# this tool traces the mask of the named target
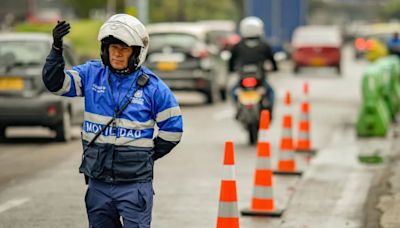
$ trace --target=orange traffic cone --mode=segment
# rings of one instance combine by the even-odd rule
[[[298,139],[296,147],[296,151],[299,152],[304,152],[314,154],[316,153],[316,150],[310,148],[312,147],[310,133],[311,132],[310,117],[309,112],[310,114],[310,105],[308,101],[308,94],[309,90],[308,85],[307,83],[304,83],[303,87],[304,99],[302,103],[301,104],[301,110],[299,120],[299,124],[298,126],[299,130]]]
[[[294,156],[294,148],[292,136],[292,116],[290,112],[291,100],[291,96],[288,90],[285,97],[285,106],[287,110],[283,117],[283,123],[282,135],[280,143],[280,150],[278,164],[278,169],[273,173],[278,174],[302,175],[302,172],[296,170],[296,162]]]
[[[241,213],[242,215],[265,216],[274,216],[278,217],[282,215],[282,210],[276,209],[273,197],[272,180],[272,171],[271,164],[270,160],[271,156],[270,144],[268,140],[268,133],[270,121],[270,115],[269,111],[265,110],[261,113],[260,125],[259,128],[259,133],[257,149],[257,160],[255,173],[253,194],[250,208],[242,210]]]
[[[225,142],[224,166],[223,179],[221,180],[221,184],[219,204],[217,224],[217,228],[239,228],[239,215],[237,201],[237,196],[235,174],[235,170],[234,153],[233,142]]]

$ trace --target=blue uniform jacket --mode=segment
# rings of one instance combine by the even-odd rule
[[[119,75],[112,72],[99,61],[93,60],[81,65],[75,66],[69,70],[64,70],[64,61],[62,52],[52,49],[43,68],[43,81],[47,88],[55,94],[69,97],[84,96],[85,102],[85,108],[82,138],[84,152],[81,166],[79,170],[87,176],[107,182],[146,182],[152,180],[154,161],[170,152],[173,147],[177,145],[181,138],[183,130],[182,117],[178,103],[169,88],[152,72],[143,66],[129,75]],[[88,147],[88,143],[92,140],[97,132],[112,118],[115,113],[130,98],[130,103],[120,116],[100,135],[92,146]],[[149,77],[149,82],[142,88],[137,89],[137,78],[146,73]],[[154,129],[157,124],[157,136]]]

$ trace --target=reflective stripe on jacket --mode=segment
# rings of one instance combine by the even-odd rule
[[[120,75],[113,73],[99,61],[93,60],[82,65],[76,66],[69,70],[61,71],[64,67],[64,61],[62,55],[53,49],[47,58],[43,71],[43,80],[49,90],[56,94],[69,97],[84,96],[85,102],[85,108],[82,138],[84,151],[85,151],[80,169],[81,172],[90,177],[108,182],[145,182],[151,180],[153,175],[153,164],[155,160],[170,152],[175,145],[180,141],[183,131],[181,111],[177,102],[169,88],[152,72],[143,66],[136,71],[128,75]],[[87,145],[95,135],[112,118],[116,111],[130,98],[130,103],[127,107],[105,131],[101,134],[89,149]],[[137,88],[136,81],[141,74],[146,74],[150,77],[147,85],[142,88]],[[153,137],[155,123],[158,128],[157,137]],[[62,72],[64,79],[60,81],[60,72]]]

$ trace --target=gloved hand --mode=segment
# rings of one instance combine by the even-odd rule
[[[53,38],[53,45],[56,49],[61,50],[62,48],[62,40],[65,35],[67,35],[70,31],[70,24],[65,21],[58,21],[57,25],[54,27],[52,32]]]

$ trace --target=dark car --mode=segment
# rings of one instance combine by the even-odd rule
[[[176,22],[172,23],[164,23],[152,24],[147,26],[149,32],[150,40],[148,55],[146,61],[146,65],[165,81],[166,84],[174,91],[197,91],[203,93],[206,97],[206,103],[214,103],[218,91],[222,94],[226,93],[226,87],[227,75],[222,73],[226,67],[222,59],[217,46],[206,42],[207,32],[204,26],[196,23],[182,22]]]
[[[56,139],[63,141],[67,141],[71,139],[71,126],[75,124],[82,124],[83,120],[83,99],[79,98],[68,98],[54,95],[47,91],[42,81],[42,69],[46,58],[50,50],[52,43],[52,36],[47,34],[33,33],[5,33],[0,35],[0,140],[6,138],[6,128],[12,126],[41,126],[48,127],[56,132]],[[64,42],[64,58],[67,69],[76,64],[76,57],[71,46],[68,42]]]

